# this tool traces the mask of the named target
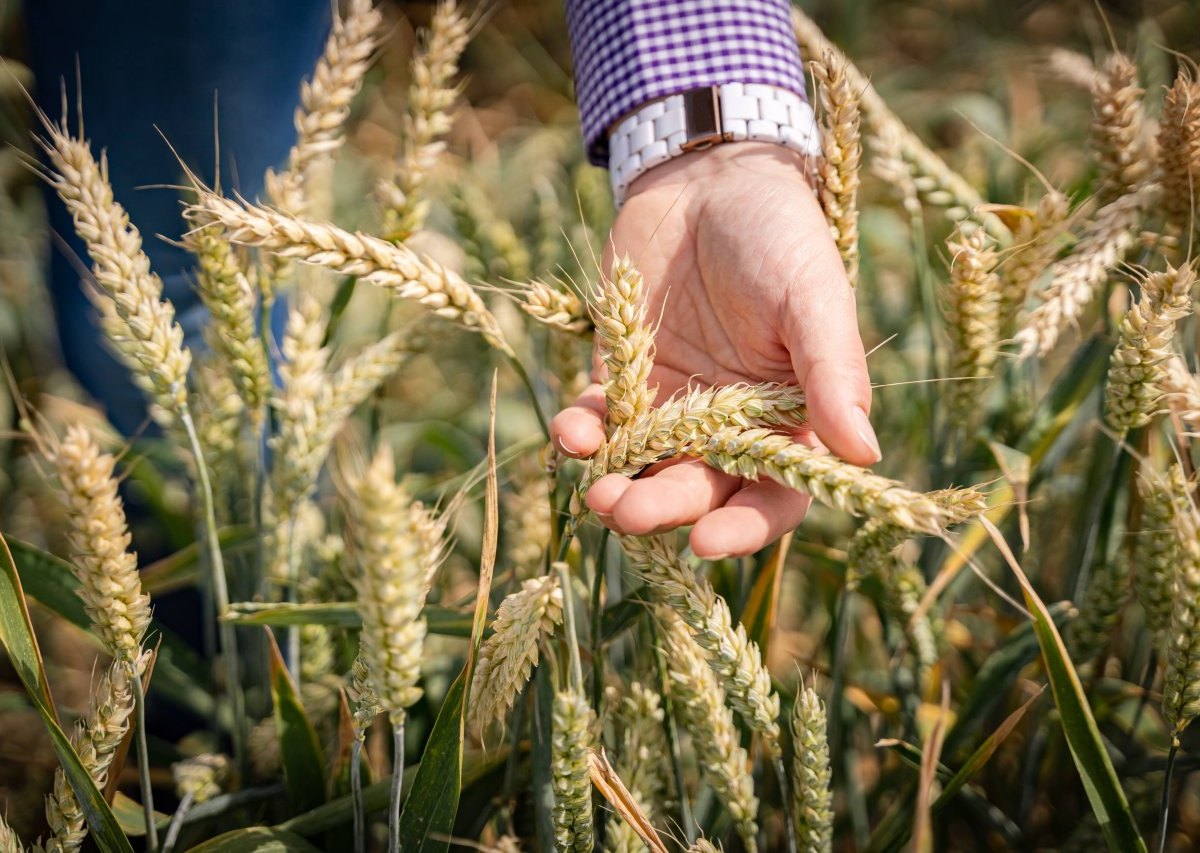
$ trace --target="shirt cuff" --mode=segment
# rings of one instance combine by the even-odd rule
[[[806,98],[803,65],[793,31],[788,0],[567,0],[567,21],[574,54],[576,93],[589,162],[601,166],[608,166],[608,128],[615,121],[646,102],[694,88],[732,83],[771,84]]]

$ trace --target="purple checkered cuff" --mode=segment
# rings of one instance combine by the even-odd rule
[[[608,166],[608,128],[618,119],[647,102],[694,88],[732,83],[757,83],[773,85],[805,97],[803,66],[793,31],[788,0],[566,0],[568,25],[574,53],[576,93],[589,160],[596,165]]]

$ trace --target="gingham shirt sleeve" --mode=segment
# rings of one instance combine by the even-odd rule
[[[791,24],[789,0],[566,0],[568,26],[574,54],[576,92],[589,160],[606,167],[608,154],[607,130],[614,121],[648,101],[694,88],[729,83],[758,83],[774,85],[805,97],[803,66]]]

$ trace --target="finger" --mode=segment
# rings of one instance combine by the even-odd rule
[[[652,476],[630,482],[611,508],[612,528],[627,535],[645,535],[662,532],[693,523],[729,499],[740,487],[739,480],[699,462],[686,462],[668,468]]]
[[[586,458],[595,453],[605,441],[605,420],[607,409],[603,388],[598,384],[592,384],[580,395],[572,405],[563,409],[551,420],[550,429],[552,439],[561,452],[575,458]]]
[[[692,552],[703,559],[716,559],[728,556],[745,556],[756,552],[801,523],[811,503],[811,497],[770,481],[751,483],[736,493],[721,507],[715,509],[697,521],[690,534]]]
[[[824,272],[820,299],[809,298],[809,304],[790,306],[786,319],[786,341],[799,382],[805,393],[810,425],[823,444],[836,455],[854,464],[870,465],[882,458],[879,443],[868,417],[871,403],[871,389],[863,346],[858,330],[853,294],[835,254],[832,262],[837,264]],[[831,264],[817,261],[813,265],[818,274]],[[812,275],[815,270],[807,270],[805,275]]]
[[[588,490],[585,497],[585,502],[588,508],[603,519],[611,519],[616,503],[633,483],[630,478],[620,474],[612,473],[599,478]]]

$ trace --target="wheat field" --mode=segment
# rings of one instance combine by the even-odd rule
[[[187,340],[139,229],[108,182],[106,155],[86,138],[87,99],[53,120],[29,106],[25,69],[12,59],[0,118],[0,326],[6,378],[0,389],[0,850],[587,851],[1196,850],[1200,836],[1200,525],[1195,456],[1200,404],[1194,245],[1200,172],[1200,18],[1189,3],[1148,3],[1133,17],[1116,8],[1049,2],[1015,12],[979,2],[800,4],[794,16],[823,139],[813,186],[856,292],[884,461],[868,471],[792,439],[807,417],[803,389],[770,383],[689,389],[669,397],[648,383],[656,336],[635,254],[600,264],[614,210],[605,173],[585,163],[576,126],[559,4],[345,2],[300,96],[294,147],[254,198],[230,190],[201,162],[162,178],[179,200],[193,283],[207,315],[202,341]],[[754,557],[698,560],[682,532],[620,537],[587,512],[586,489],[606,474],[636,475],[675,456],[810,494],[815,506],[801,527]],[[61,365],[45,310],[43,188],[64,204],[83,243],[98,328],[147,398],[147,424],[122,437]],[[593,348],[605,370],[606,444],[588,461],[567,459],[549,439],[548,419],[586,386]]]

